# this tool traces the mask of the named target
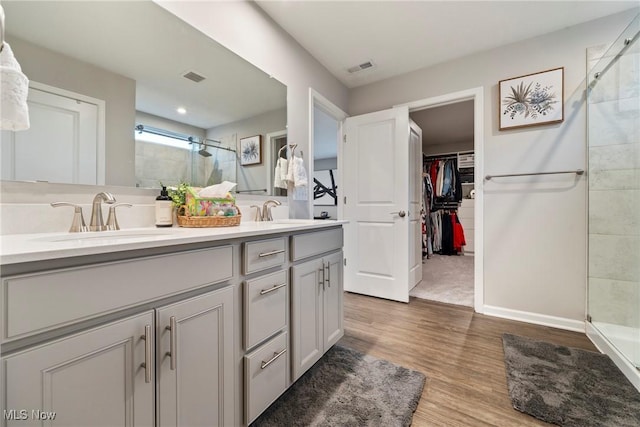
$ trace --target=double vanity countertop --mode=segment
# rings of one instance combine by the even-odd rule
[[[293,231],[300,231],[327,228],[346,223],[349,221],[323,220],[285,219],[265,222],[243,222],[239,226],[208,228],[189,228],[177,227],[157,228],[153,227],[124,229],[115,231],[72,233],[66,232],[56,233],[18,234],[0,236],[0,265],[7,265],[89,255],[95,255],[123,251],[136,250],[186,244],[209,242],[274,234]]]

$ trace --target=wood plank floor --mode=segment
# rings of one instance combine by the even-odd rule
[[[597,351],[593,345],[584,334],[508,320],[477,314],[470,308],[411,298],[409,305],[345,292],[345,335],[339,343],[363,352],[424,373],[428,378],[413,420],[413,426],[444,426],[448,427],[465,426],[549,426],[544,423],[513,409],[507,392],[506,377],[503,357],[502,334],[507,333],[531,337],[562,345]]]

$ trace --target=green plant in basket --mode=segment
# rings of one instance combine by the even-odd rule
[[[182,181],[177,187],[173,187],[169,188],[169,195],[172,200],[173,205],[178,208],[182,206],[186,203],[186,194],[190,185]]]

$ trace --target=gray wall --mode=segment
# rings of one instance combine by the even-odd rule
[[[586,169],[586,109],[585,102],[586,48],[614,41],[634,16],[633,10],[532,39],[466,57],[351,90],[348,112],[354,115],[380,110],[399,104],[477,87],[484,87],[484,164],[486,174]],[[484,268],[485,304],[504,314],[524,312],[582,321],[585,315],[586,245],[586,188],[585,177],[576,178],[573,174],[548,177],[495,180],[484,183]],[[498,131],[498,80],[555,68],[565,67],[565,118],[563,123],[508,131]]]
[[[269,133],[285,130],[287,125],[287,109],[285,108],[265,113],[260,115],[236,122],[230,123],[207,130],[207,138],[224,141],[228,140],[230,135],[235,135],[236,142],[236,146],[231,148],[239,149],[239,140],[246,137],[258,135],[262,135],[262,164],[256,165],[240,166],[239,161],[237,167],[237,179],[238,185],[236,190],[252,190],[266,188],[267,176],[269,172],[269,165],[267,165],[267,151],[269,148],[265,137]]]
[[[107,185],[135,186],[134,165],[134,137],[133,133],[135,112],[135,81],[128,78],[40,47],[20,39],[12,37],[8,40],[24,72],[30,80],[100,99],[106,101],[106,172],[105,181]]]
[[[278,26],[256,5],[251,2],[156,2],[243,58],[274,77],[287,86],[288,126],[288,139],[290,143],[298,143],[298,149],[309,154],[309,87],[314,89],[341,109],[346,111],[348,95],[348,90],[288,34]],[[290,199],[290,215],[295,218],[311,218],[310,201],[294,201]],[[304,156],[305,168],[309,170],[309,155]]]

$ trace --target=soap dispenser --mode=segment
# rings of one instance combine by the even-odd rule
[[[155,211],[156,227],[172,227],[173,223],[173,209],[172,200],[169,196],[166,187],[167,186],[163,186],[159,196],[156,198],[155,207]]]

